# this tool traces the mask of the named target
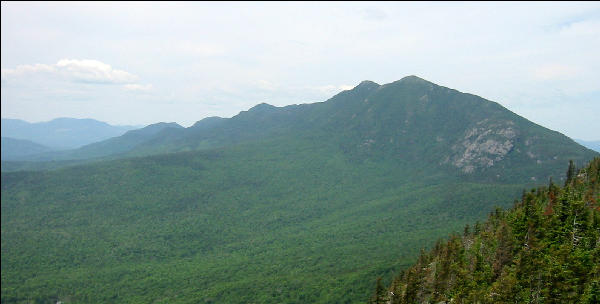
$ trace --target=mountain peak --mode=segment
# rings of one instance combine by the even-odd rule
[[[143,128],[129,131],[125,134],[155,134],[164,129],[169,128],[183,129],[183,127],[175,122],[169,122],[171,123],[164,122],[160,122],[158,123],[150,124]]]
[[[183,128],[182,126],[175,122],[168,122],[170,123],[165,122],[161,122],[157,123],[151,124],[143,128],[163,128],[168,127],[179,128]]]
[[[368,90],[379,87],[380,85],[372,81],[368,80],[364,80],[353,89],[354,90],[359,90],[366,89]]]
[[[261,111],[268,110],[276,108],[275,106],[268,104],[263,102],[263,103],[258,104],[248,110],[249,111]]]
[[[404,77],[397,82],[417,83],[430,83],[430,82],[417,76],[413,75],[409,75],[409,76]]]

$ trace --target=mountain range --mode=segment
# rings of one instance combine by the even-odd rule
[[[415,262],[421,248],[430,248],[437,239],[485,217],[494,206],[506,207],[524,188],[547,183],[550,177],[559,182],[570,159],[580,167],[598,155],[563,135],[526,120],[494,102],[410,76],[383,86],[368,80],[323,102],[277,107],[262,103],[231,118],[205,118],[187,129],[170,123],[128,132],[122,136],[80,148],[76,166],[69,157],[26,164],[54,169],[35,172],[2,172],[2,299],[6,302],[22,302],[30,299],[68,302],[269,303],[364,303],[370,295],[373,277],[389,277]],[[22,164],[3,161],[2,166],[16,168]],[[60,159],[70,166],[48,166]]]
[[[548,155],[546,146],[567,147],[576,147],[571,140],[560,133],[543,128],[507,110],[498,104],[476,96],[441,87],[415,76],[408,76],[399,81],[381,86],[371,81],[364,81],[352,90],[344,91],[323,103],[293,105],[280,108],[266,104],[260,104],[229,119],[216,117],[205,118],[187,129],[173,123],[151,125],[139,133],[128,133],[121,137],[91,144],[75,150],[24,157],[18,160],[63,160],[138,156],[215,148],[283,136],[308,137],[318,139],[323,136],[339,142],[340,147],[365,154],[382,152],[400,154],[404,159],[416,158],[460,169],[465,173],[478,170],[502,176],[500,171],[508,164],[534,161],[538,164],[549,163],[557,169],[570,158],[577,159],[576,151],[557,151],[556,155]],[[529,168],[521,168],[525,171],[532,172]]]
[[[50,148],[54,150],[67,149],[73,149],[85,145],[121,135],[127,131],[139,128],[138,126],[115,126],[92,119],[59,118],[46,122],[30,123],[22,120],[1,118],[1,136],[16,139],[27,140]]]

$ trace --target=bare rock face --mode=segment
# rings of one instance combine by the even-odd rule
[[[514,141],[518,134],[518,130],[514,128],[514,123],[511,121],[504,121],[491,123],[486,119],[477,123],[475,127],[468,129],[457,143],[452,146],[454,154],[446,160],[466,173],[471,173],[478,169],[493,167],[494,163],[502,160],[512,150],[515,145]]]

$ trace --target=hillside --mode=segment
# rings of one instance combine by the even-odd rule
[[[10,119],[2,118],[1,123],[1,129],[2,137],[7,137],[32,141],[32,142],[55,149],[71,149],[95,142],[104,140],[112,137],[119,136],[129,130],[137,129],[139,127],[131,126],[113,126],[103,122],[91,119],[59,118],[46,122],[31,123],[17,119]]]
[[[551,175],[558,181],[570,157],[580,165],[598,155],[558,133],[533,124],[493,102],[436,85],[414,76],[384,86],[367,81],[322,103],[276,107],[262,103],[229,119],[207,118],[188,128],[165,128],[137,144],[116,159],[39,172],[2,172],[2,301],[13,303],[35,301],[151,303],[363,303],[371,295],[371,277],[389,276],[413,263],[422,247],[431,246],[436,239],[485,217],[494,206],[503,207],[525,187],[545,183]],[[110,150],[125,143],[117,142]]]
[[[515,201],[515,206],[506,212],[498,208],[490,214],[486,222],[472,226],[466,225],[462,235],[454,234],[446,241],[439,241],[431,251],[420,255],[417,264],[399,274],[387,290],[379,282],[371,303],[455,303],[600,303],[600,158],[595,158],[591,163],[577,173],[572,166],[567,172],[568,179],[564,188],[551,182],[548,187],[541,187],[523,193],[521,201]]]
[[[6,137],[1,137],[1,160],[10,160],[17,159],[21,157],[33,155],[51,151],[52,149],[42,145],[26,140],[17,139]]]

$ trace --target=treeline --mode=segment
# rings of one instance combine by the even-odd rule
[[[437,242],[430,252],[422,252],[416,264],[395,277],[389,287],[385,288],[379,279],[370,303],[596,303],[600,303],[600,158],[596,157],[582,170],[577,170],[571,161],[567,174],[567,180],[562,187],[550,181],[548,186],[523,192],[521,200],[516,200],[514,208],[505,211],[498,208],[490,214],[487,222],[465,227],[462,235],[454,234],[449,239]]]

